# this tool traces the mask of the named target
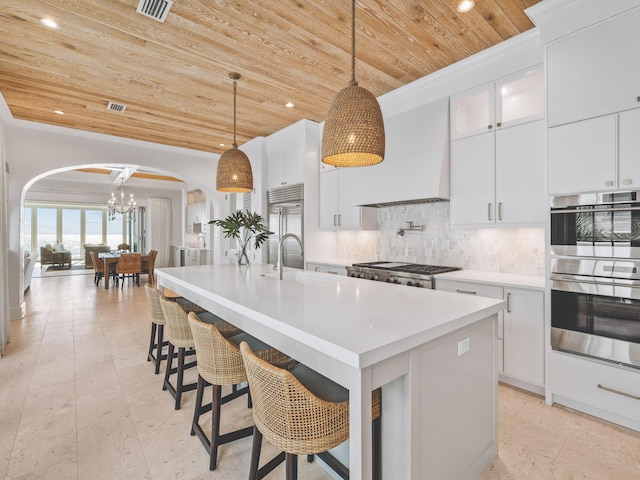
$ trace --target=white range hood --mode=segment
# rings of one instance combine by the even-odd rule
[[[377,165],[369,167],[344,169],[341,173],[349,184],[349,189],[352,205],[380,207],[392,205],[445,201],[449,199],[449,99],[445,98],[385,119],[386,141],[386,153],[384,161]]]

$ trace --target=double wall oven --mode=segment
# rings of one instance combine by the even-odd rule
[[[597,358],[640,369],[640,192],[625,192],[553,197],[551,209],[551,341],[553,349]]]

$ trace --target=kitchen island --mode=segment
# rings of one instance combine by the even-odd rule
[[[497,313],[504,308],[504,301],[478,297],[462,297],[452,293],[406,287],[314,272],[285,269],[284,280],[279,280],[271,265],[254,264],[250,266],[216,265],[156,269],[159,288],[169,288],[344,386],[350,393],[350,439],[349,460],[352,479],[369,479],[371,475],[371,390],[383,385],[383,478],[404,479],[474,479],[488,466],[497,453],[497,377],[494,352]]]

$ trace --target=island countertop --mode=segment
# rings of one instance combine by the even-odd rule
[[[396,432],[383,441],[383,476],[411,480],[427,478],[476,478],[497,455],[497,376],[494,351],[498,312],[504,308],[505,301],[391,284],[302,270],[285,269],[283,280],[279,280],[271,265],[257,264],[246,266],[219,264],[156,269],[159,288],[169,288],[349,389],[350,433],[349,464],[351,480],[371,480],[371,391],[381,386],[393,400],[383,415],[383,427]]]
[[[155,269],[161,283],[180,293],[182,287],[189,287],[193,293],[238,313],[260,324],[267,325],[308,346],[354,368],[363,368],[444,335],[502,310],[504,301],[472,296],[461,297],[451,293],[369,281],[315,272],[285,269],[285,280],[279,280],[271,265],[257,264],[246,266],[224,264]]]

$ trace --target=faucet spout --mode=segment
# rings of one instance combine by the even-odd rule
[[[301,239],[296,235],[292,233],[286,233],[280,238],[278,246],[278,258],[277,263],[278,277],[281,281],[283,278],[283,263],[282,259],[283,255],[283,247],[284,241],[288,238],[293,238],[297,241],[300,246],[302,253],[303,251],[303,247]]]

